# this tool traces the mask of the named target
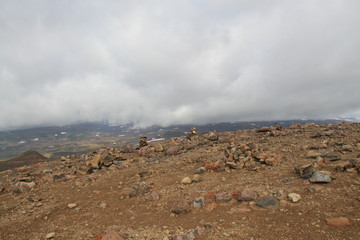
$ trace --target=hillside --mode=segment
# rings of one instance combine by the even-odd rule
[[[130,145],[97,149],[86,154],[70,156],[2,172],[0,174],[0,239],[78,239],[101,240],[146,239],[173,240],[196,239],[203,240],[236,239],[360,239],[360,123],[344,123],[339,125],[294,124],[288,128],[268,127],[230,132],[189,133],[188,135],[163,141],[151,142],[142,141],[140,146]]]
[[[32,164],[41,162],[49,160],[49,159],[38,152],[33,150],[29,150],[22,153],[22,154],[14,158],[10,159],[6,161],[0,161],[0,171],[4,171],[5,170]]]

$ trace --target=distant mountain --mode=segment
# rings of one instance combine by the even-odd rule
[[[0,171],[5,171],[3,170],[11,169],[22,166],[36,163],[46,161],[51,159],[48,158],[36,151],[30,150],[23,152],[22,154],[14,158],[10,159],[6,161],[1,161],[0,164]]]
[[[29,129],[6,131],[0,132],[0,160],[4,160],[12,158],[29,149],[34,149],[54,158],[62,156],[85,153],[92,150],[103,146],[112,147],[119,147],[128,144],[137,144],[139,137],[145,136],[149,139],[169,138],[183,136],[192,127],[196,127],[198,133],[202,133],[214,130],[218,132],[243,130],[244,129],[254,129],[266,126],[280,125],[284,127],[287,127],[295,123],[303,124],[311,122],[318,124],[335,124],[345,120],[343,119],[331,119],[329,120],[289,120],[267,121],[229,122],[201,124],[196,124],[174,125],[166,127],[158,126],[153,126],[146,128],[135,128],[133,124],[129,124],[116,126],[102,123],[82,123],[64,126],[42,127]]]

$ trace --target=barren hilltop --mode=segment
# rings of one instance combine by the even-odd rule
[[[187,136],[149,143],[145,137],[135,146],[129,145],[117,148],[103,148],[81,155],[64,156],[56,160],[39,163],[1,172],[0,177],[0,239],[22,239],[26,240],[49,239],[123,240],[128,239],[184,240],[203,239],[360,239],[360,123],[343,123],[337,125],[295,124],[288,128],[276,127],[230,132],[210,132],[199,134],[192,128]]]

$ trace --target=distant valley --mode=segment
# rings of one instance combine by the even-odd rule
[[[101,123],[83,123],[64,126],[42,127],[29,129],[8,131],[0,132],[0,159],[1,161],[13,158],[28,150],[34,150],[39,152],[47,157],[52,158],[74,154],[82,154],[104,146],[111,147],[109,146],[117,147],[129,144],[137,144],[139,137],[146,136],[149,141],[163,138],[166,139],[173,137],[183,136],[190,128],[195,126],[199,132],[206,132],[211,130],[215,130],[219,132],[228,131],[234,131],[244,129],[251,129],[278,124],[287,127],[294,123],[302,123],[313,122],[319,124],[338,123],[343,120],[333,119],[328,120],[298,120],[276,121],[237,122],[229,122],[200,125],[178,125],[166,127],[154,126],[142,129],[134,128],[132,124],[117,126]]]

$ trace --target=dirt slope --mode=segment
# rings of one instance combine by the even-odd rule
[[[235,132],[196,134],[161,142],[152,143],[139,149],[129,146],[117,149],[100,149],[82,156],[73,156],[7,171],[0,173],[0,239],[161,239],[330,239],[360,239],[360,176],[359,172],[360,136],[360,124],[346,124],[320,126],[312,124],[295,125],[287,129],[271,128]],[[289,197],[290,192],[298,194],[302,198],[294,203]],[[268,204],[266,209],[262,203],[267,199],[273,199]]]

